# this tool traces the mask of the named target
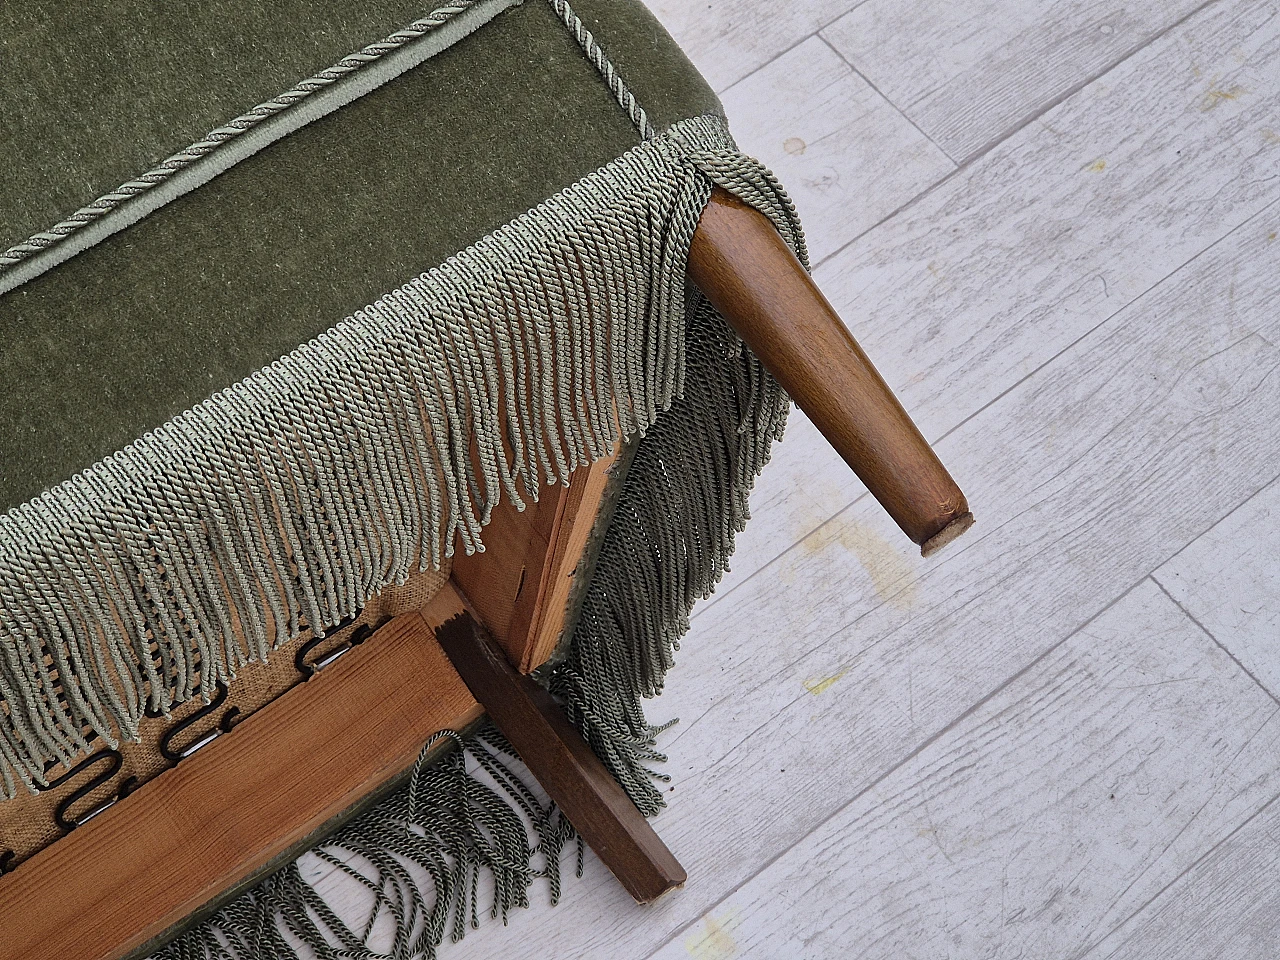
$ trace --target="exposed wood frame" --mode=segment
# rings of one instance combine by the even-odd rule
[[[686,882],[683,869],[547,692],[514,668],[471,616],[466,598],[451,581],[422,612],[398,616],[350,654],[249,717],[236,727],[0,879],[0,960],[115,960],[146,955],[199,917],[206,916],[272,870],[294,858],[398,784],[417,759],[422,743],[440,729],[462,730],[482,715],[482,704],[574,826],[638,902],[645,903]]]
[[[330,833],[410,769],[429,736],[442,728],[462,729],[480,717],[482,710],[441,650],[423,614],[398,616],[352,653],[242,721],[229,736],[220,737],[0,879],[0,960],[111,960],[144,954],[196,914],[206,912]],[[439,623],[462,612],[457,594],[446,589],[424,613]]]
[[[533,671],[550,657],[563,631],[574,575],[595,524],[619,454],[615,452],[572,473],[569,484],[543,488],[538,503],[528,503],[523,513],[506,500],[496,508],[483,534],[486,551],[469,556],[459,555],[453,560],[452,576],[467,597],[482,623],[501,645],[512,664],[524,674]]]
[[[403,776],[432,732],[463,728],[482,714],[469,682],[554,798],[637,900],[645,902],[684,882],[683,870],[542,689],[522,676],[546,660],[563,630],[572,580],[605,498],[612,456],[576,472],[567,486],[551,488],[523,514],[503,503],[485,532],[486,553],[454,560],[453,575],[459,589],[445,588],[425,612],[398,618],[324,673],[293,689],[199,751],[0,879],[0,960],[114,960],[149,949],[194,914],[206,911],[314,842]],[[689,273],[926,555],[972,524],[965,498],[810,278],[763,216],[717,190],[703,215],[690,252]],[[441,636],[467,677],[464,683],[431,632],[449,619],[454,625]],[[463,611],[470,609],[505,652],[498,654]]]

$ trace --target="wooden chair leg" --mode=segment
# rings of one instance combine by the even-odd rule
[[[927,556],[967,530],[973,521],[966,498],[824,296],[766,217],[717,187],[694,235],[689,262],[689,275],[906,533]]]
[[[647,903],[686,882],[686,872],[571,723],[548,692],[512,667],[500,648],[468,614],[456,616],[435,631],[438,642],[469,689],[569,821],[638,903]]]

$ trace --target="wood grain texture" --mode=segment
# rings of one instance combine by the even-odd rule
[[[797,258],[763,214],[717,187],[703,212],[689,250],[688,275],[748,345],[912,541],[927,555],[950,533],[952,539],[974,522],[964,495]]]
[[[618,450],[579,471],[584,475],[570,484],[559,501],[559,514],[542,568],[536,602],[523,607],[518,604],[517,611],[526,637],[522,659],[514,662],[521,672],[528,673],[545,662],[554,651],[564,631],[571,590],[590,537],[599,522],[602,503],[618,454]],[[527,615],[527,628],[522,625]]]
[[[1280,320],[1272,307],[1280,292],[1279,204],[1244,225],[943,440],[938,451],[971,480],[971,496],[992,507],[991,518],[934,565],[910,557],[875,578],[857,563],[858,543],[891,537],[891,524],[870,501],[859,502],[748,582],[714,618],[695,618],[660,709],[683,720],[659,745],[669,754],[674,791],[660,827],[693,878],[682,894],[644,916],[628,911],[590,869],[584,888],[555,914],[520,923],[529,951],[503,940],[509,957],[606,953],[623,943],[637,955],[658,947],[962,716],[991,692],[1102,611],[1121,593],[1280,474]],[[498,942],[483,930],[462,956],[482,956]],[[1064,730],[1060,750],[1076,750],[1071,731]]]
[[[637,903],[646,904],[685,883],[685,871],[547,691],[512,667],[502,650],[467,613],[461,613],[436,628],[436,638],[454,666],[498,729],[506,736],[532,774],[586,842]]]
[[[962,163],[1039,114],[1064,95],[1113,67],[1184,17],[1205,4],[1205,0],[1140,0],[1120,5],[1104,0],[1070,0],[1049,5],[1031,0],[982,0],[959,3],[937,0],[867,0],[821,33],[956,162]]]
[[[1280,30],[1265,1],[1215,5],[1136,55],[816,268],[815,279],[932,444],[1280,196],[1280,70]],[[739,538],[732,568],[711,603],[694,612],[696,619],[729,597],[735,586],[866,492],[802,417],[795,416],[751,498],[753,521]],[[905,563],[886,546],[869,550],[878,566]],[[1234,100],[1212,100],[1210,91],[1238,87],[1249,91]],[[962,487],[972,497],[964,471],[947,462]]]
[[[1280,698],[1280,481],[1276,481],[1213,527],[1156,571],[1153,577],[1220,644],[1274,696]]]
[[[1280,708],[1148,580],[965,716],[946,734],[901,764],[654,954],[660,960],[687,958],[718,938],[732,938],[735,957],[884,958],[947,956],[1055,960],[1077,957],[1115,928],[1280,790]],[[1070,749],[1063,749],[1063,732],[1070,730]]]
[[[480,716],[480,709],[435,642],[422,616],[411,614],[397,618],[335,664],[252,715],[235,728],[0,879],[0,956],[6,960],[114,960],[142,946],[280,856],[304,843],[337,816],[412,765],[427,737],[444,726],[460,729]]]
[[[820,38],[812,36],[721,94],[737,143],[746,152],[762,161],[781,179],[795,203],[802,219],[812,261],[820,262],[955,169],[953,163]]]
[[[1280,956],[1280,886],[1274,882],[1280,867],[1280,797],[1276,798],[1192,869],[1089,954],[1087,960],[1205,960],[1258,960]]]
[[[482,620],[520,670],[527,673],[544,663],[554,650],[563,630],[572,580],[598,514],[610,470],[617,457],[616,452],[575,470],[567,485],[544,486],[537,503],[529,502],[521,512],[507,499],[498,505],[482,535],[486,550],[468,556],[460,553],[453,560],[452,574]]]
[[[732,3],[690,3],[685,0],[652,0],[647,5],[718,93],[748,75],[857,5],[862,0],[817,0],[788,4],[766,3],[761,0],[736,0]]]

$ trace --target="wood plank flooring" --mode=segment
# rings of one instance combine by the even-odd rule
[[[740,144],[782,175],[812,233],[817,279],[967,492],[979,525],[940,557],[924,562],[798,411],[751,500],[754,516],[718,594],[700,606],[652,719],[682,718],[662,739],[673,784],[656,828],[690,873],[686,888],[646,908],[634,905],[593,856],[556,909],[536,889],[533,906],[441,950],[449,958],[904,957],[937,958],[1274,958],[1280,947],[1280,511],[1280,6],[1273,0],[1146,0],[1118,7],[1096,1],[803,0],[786,6],[753,0],[658,1],[653,8],[721,93]],[[356,910],[361,894],[326,880]]]

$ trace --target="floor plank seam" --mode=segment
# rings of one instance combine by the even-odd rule
[[[1280,697],[1266,686],[1252,671],[1164,586],[1153,571],[1150,578],[1166,597],[1207,637],[1232,660],[1232,662],[1280,708]],[[1268,483],[1255,492],[1254,497],[1272,484]]]
[[[1169,890],[1173,888],[1199,866],[1206,861],[1234,837],[1280,800],[1279,792],[1264,803],[1181,871],[1158,891],[1105,934],[1072,956],[1069,960],[1085,960],[1118,931],[1146,910]]]
[[[1174,30],[1223,0],[1206,0],[1202,4],[1155,34],[1151,38],[1082,83],[1055,97],[1044,106],[1009,128],[1004,134],[988,143],[961,162],[956,169],[910,199],[813,265],[814,271],[829,261],[873,231],[908,209],[933,192],[968,169],[973,164],[1010,139],[1061,104],[1153,44],[1162,39]]]
[[[913,748],[897,762],[888,767],[788,847],[779,851],[697,917],[678,929],[647,956],[647,960],[656,956],[698,924],[703,917],[710,914],[772,866],[792,849],[820,830],[856,802],[949,733],[1046,659],[1127,597],[1152,575],[1148,572],[1064,636],[1047,647],[1021,668],[1006,678]]]
[[[958,161],[932,137],[927,134],[901,107],[892,100],[864,73],[846,56],[819,31],[816,35],[825,45],[883,100],[929,143],[939,150],[952,164],[954,169],[960,166]],[[917,195],[921,194],[932,188],[932,184],[919,191]]]
[[[1181,17],[1157,31],[1141,43],[1126,51],[1108,64],[1052,98],[1039,108],[1011,126],[1009,131],[994,138],[974,151],[971,158],[978,158],[1069,98],[1104,76],[1112,70],[1162,38],[1211,6],[1222,0],[1206,0],[1204,2]]]
[[[733,88],[749,79],[765,69],[778,60],[831,26],[868,0],[857,0],[838,15],[829,20],[777,53],[745,75],[714,91],[718,97],[722,96]]]

